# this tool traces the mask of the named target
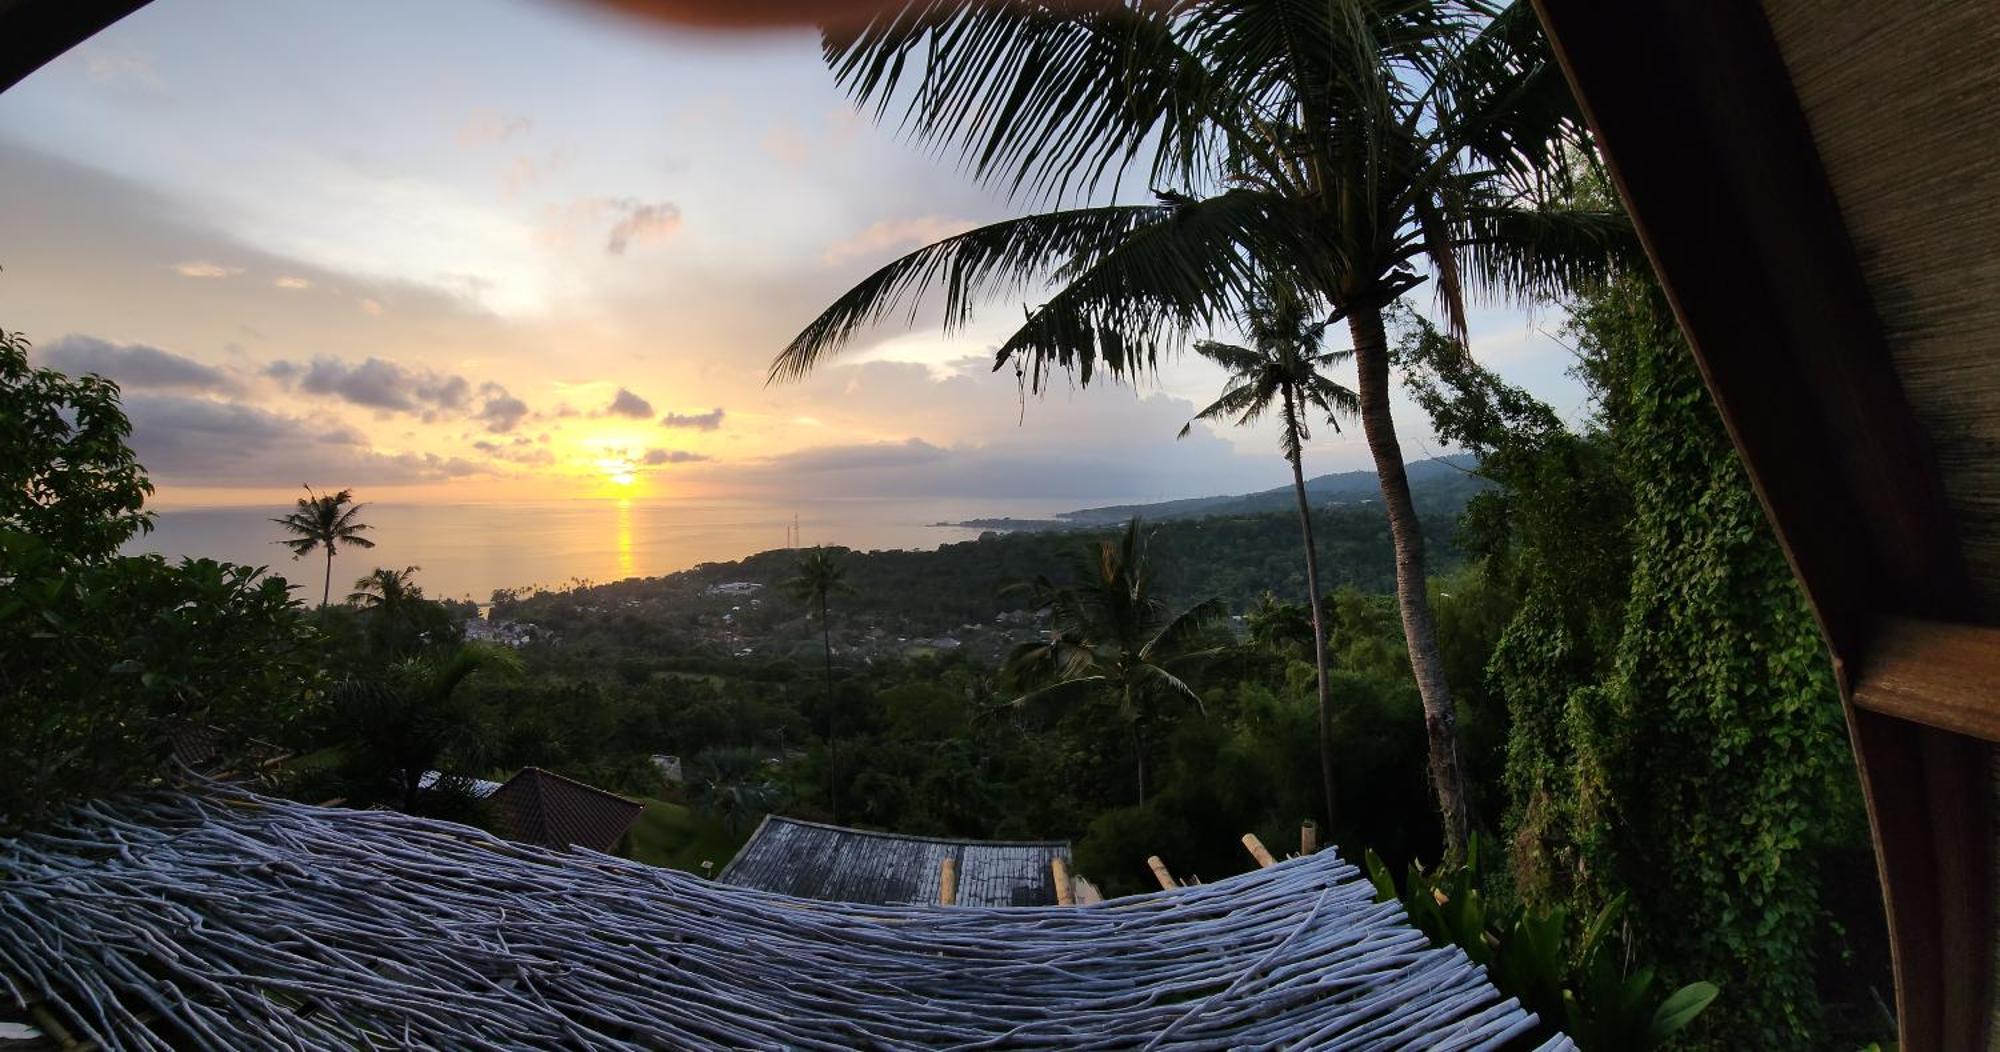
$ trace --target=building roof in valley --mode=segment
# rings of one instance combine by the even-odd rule
[[[610,853],[643,811],[643,804],[537,767],[525,767],[488,796],[496,829],[509,839],[560,850],[573,845]]]
[[[967,906],[1050,906],[1057,902],[1050,861],[1071,859],[1068,841],[981,841],[888,834],[774,816],[767,818],[717,878],[725,882],[804,898],[868,904],[933,904],[939,901],[941,863],[951,858],[957,871],[957,904]]]
[[[0,966],[12,996],[0,1001],[0,1021],[33,1005],[32,1025],[101,1047],[492,1048],[1007,1047],[1495,1047],[1536,1032],[1536,1017],[1505,997],[1457,947],[1437,948],[1331,850],[1222,881],[1085,906],[1003,910],[810,902],[631,862],[511,843],[468,827],[391,812],[313,807],[212,784],[195,793],[161,792],[82,807],[46,832],[9,839],[0,852]],[[1545,1047],[1574,1048],[1558,1034]]]

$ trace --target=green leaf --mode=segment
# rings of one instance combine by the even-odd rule
[[[1654,1041],[1661,1041],[1687,1026],[1713,1002],[1719,994],[1719,988],[1713,983],[1704,981],[1689,984],[1676,991],[1660,1004],[1653,1017],[1650,1033]]]

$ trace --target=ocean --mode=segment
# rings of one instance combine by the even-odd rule
[[[486,601],[497,588],[562,586],[578,580],[600,583],[667,574],[706,562],[727,561],[786,545],[796,516],[800,545],[828,544],[860,549],[927,549],[976,537],[981,530],[933,525],[982,518],[1044,518],[1079,505],[1073,500],[977,500],[865,499],[806,501],[786,505],[683,500],[574,500],[524,503],[438,504],[368,503],[359,518],[370,525],[374,549],[342,548],[333,561],[333,594],[338,600],[356,580],[376,567],[418,566],[417,580],[431,597]],[[291,581],[302,595],[317,601],[325,565],[318,553],[296,561],[276,542],[280,529],[269,521],[290,507],[231,507],[171,509],[158,513],[154,531],[127,544],[127,551],[198,557],[265,566]]]

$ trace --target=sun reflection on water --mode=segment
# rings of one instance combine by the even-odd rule
[[[636,576],[633,548],[632,515],[631,500],[621,498],[617,503],[617,545],[618,563],[621,579]]]

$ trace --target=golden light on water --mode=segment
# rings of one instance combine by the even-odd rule
[[[622,578],[628,578],[636,575],[633,547],[632,514],[631,500],[621,498],[617,503],[617,549],[619,572]]]

